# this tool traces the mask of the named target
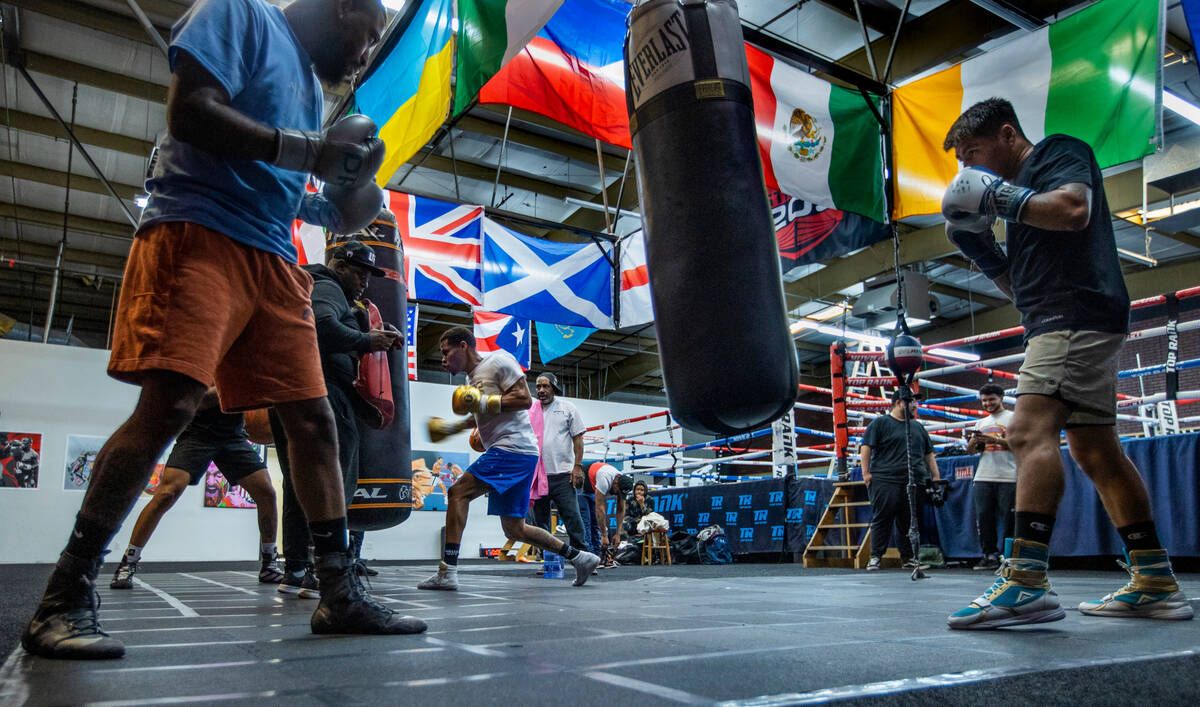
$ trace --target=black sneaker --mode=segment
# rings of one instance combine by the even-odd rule
[[[133,589],[133,577],[137,570],[138,566],[137,562],[127,562],[126,558],[122,557],[110,583],[110,589]]]
[[[984,556],[973,568],[973,570],[995,570],[999,568],[1000,564],[999,554],[993,553]]]
[[[48,583],[41,602],[22,636],[21,643],[27,652],[46,658],[67,659],[111,659],[123,657],[125,651],[124,644],[101,630],[98,618],[99,600],[94,583],[102,563],[102,557],[89,561],[69,555],[63,552]]]
[[[419,619],[404,616],[383,606],[374,600],[363,586],[353,564],[343,552],[320,556],[316,565],[322,590],[320,602],[310,621],[312,632],[318,634],[410,634],[423,633],[428,627]]]
[[[284,582],[286,578],[285,573],[279,569],[276,563],[277,555],[273,553],[262,553],[261,558],[260,571],[258,575],[258,582],[265,584],[280,584]]]
[[[355,559],[353,563],[355,572],[360,576],[372,576],[370,577],[378,576],[379,572],[367,565],[365,560],[360,559]]]
[[[295,595],[301,598],[319,599],[319,584],[311,566],[306,566],[302,572],[298,571],[284,570],[282,581],[278,583],[277,591],[284,594]]]

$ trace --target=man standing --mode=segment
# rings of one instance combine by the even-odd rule
[[[370,329],[360,302],[371,276],[384,276],[384,271],[375,265],[375,254],[371,247],[359,241],[348,241],[327,254],[328,265],[306,265],[302,268],[313,277],[312,305],[322,372],[330,406],[334,416],[344,497],[348,505],[353,499],[360,472],[360,436],[354,400],[358,394],[353,388],[361,354],[388,350],[396,346],[401,334],[393,328]],[[284,580],[278,587],[281,593],[311,597],[311,578],[306,578],[310,537],[303,510],[296,498],[292,471],[293,461],[287,451],[287,435],[272,412],[272,424],[280,465],[284,473],[283,496],[283,540],[285,561]],[[358,574],[372,573],[359,558],[362,539],[361,531],[350,532],[349,558]]]
[[[145,485],[162,450],[191,420],[208,387],[215,381],[223,410],[232,412],[274,405],[291,437],[297,487],[316,542],[323,595],[310,623],[315,633],[406,633],[425,630],[422,622],[404,618],[371,600],[346,559],[346,520],[332,419],[322,380],[309,299],[312,278],[298,268],[290,228],[302,206],[309,173],[324,181],[337,215],[357,222],[366,196],[377,199],[366,218],[373,217],[382,202],[373,181],[384,151],[368,119],[349,115],[322,133],[323,80],[336,85],[364,68],[370,47],[379,41],[386,17],[379,0],[297,0],[282,10],[262,0],[206,0],[194,4],[173,28],[169,56],[172,77],[167,104],[168,129],[148,188],[150,196],[129,255],[115,321],[109,374],[143,389],[131,417],[109,438],[96,459],[93,477],[67,543],[21,642],[28,652],[49,658],[118,658],[125,646],[99,628],[94,584],[105,549]]]
[[[1000,576],[987,592],[947,619],[951,628],[974,629],[1060,620],[1065,614],[1047,579],[1049,544],[1065,481],[1058,440],[1064,428],[1071,455],[1092,481],[1124,544],[1130,583],[1099,600],[1081,602],[1079,611],[1089,615],[1190,620],[1193,610],[1177,584],[1168,555],[1158,537],[1145,484],[1120,445],[1115,426],[1118,357],[1129,327],[1130,303],[1118,259],[1101,172],[1089,145],[1066,135],[1050,135],[1035,145],[1025,137],[1010,101],[994,97],[971,106],[953,123],[943,144],[965,167],[949,185],[942,203],[949,238],[996,283],[1010,292],[1025,328],[1025,359],[1019,373],[1016,410],[1007,437],[1017,465],[1015,533],[1005,550]],[[992,224],[997,217],[1007,220],[1007,254],[993,241]]]
[[[137,519],[129,543],[110,584],[111,589],[132,589],[134,576],[143,551],[161,519],[175,504],[189,485],[196,485],[205,477],[210,463],[214,463],[231,485],[241,485],[255,503],[258,519],[260,546],[260,562],[259,581],[266,584],[278,584],[284,577],[275,565],[277,513],[276,496],[265,464],[247,437],[243,415],[221,413],[216,389],[211,387],[205,395],[193,420],[177,438],[153,497]]]
[[[1004,389],[990,382],[979,390],[980,406],[990,414],[976,422],[973,433],[967,444],[967,451],[972,454],[982,453],[972,484],[972,492],[983,559],[973,568],[977,570],[994,570],[999,568],[1000,562],[998,538],[1009,538],[1012,532],[1017,474],[1016,462],[1005,435],[1012,422],[1013,413],[1004,408]],[[1002,529],[997,535],[997,525]]]
[[[535,524],[542,528],[548,528],[552,501],[558,507],[559,516],[566,528],[571,546],[582,549],[588,548],[576,490],[583,482],[583,438],[584,424],[578,411],[572,403],[560,397],[562,393],[556,376],[549,371],[536,377],[535,390],[539,404],[531,407],[530,414],[535,432],[539,431],[540,456],[539,463],[544,468],[548,485],[548,493],[535,501],[533,505]]]
[[[909,468],[910,464],[919,487],[926,478],[939,479],[931,436],[917,420],[917,404],[911,397],[906,402],[898,388],[893,395],[890,414],[877,416],[868,426],[863,437],[860,450],[863,479],[867,486],[872,509],[870,558],[866,570],[873,571],[881,570],[881,562],[895,526],[898,550],[904,567],[910,569],[917,566],[909,534],[911,509],[908,496]]]
[[[485,451],[450,488],[448,492],[443,557],[436,574],[417,585],[420,590],[456,590],[458,556],[470,501],[483,495],[488,494],[488,514],[500,516],[502,528],[508,539],[526,543],[563,556],[575,567],[575,586],[583,585],[600,561],[599,557],[560,541],[541,528],[527,525],[524,520],[529,507],[530,489],[539,458],[537,442],[529,418],[532,401],[524,374],[515,358],[503,350],[483,357],[477,352],[474,334],[461,326],[445,331],[439,342],[443,367],[453,375],[465,372],[470,383],[456,387],[451,406],[457,415],[472,415],[461,422],[431,418],[428,425],[433,442],[475,426]]]

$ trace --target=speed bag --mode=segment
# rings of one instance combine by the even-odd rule
[[[791,410],[798,391],[798,365],[786,311],[776,239],[758,151],[749,76],[736,4],[729,0],[653,0],[632,9],[624,45],[626,94],[645,237],[648,274],[665,389],[673,418],[689,430],[711,434],[736,434],[760,428]]]
[[[407,519],[412,511],[411,477],[410,408],[406,337],[401,336],[401,345],[384,353],[387,359],[394,418],[384,429],[373,429],[359,422],[360,460],[358,485],[348,507],[348,525],[353,530],[380,530],[395,526]],[[326,248],[331,249],[348,240],[361,240],[374,249],[376,266],[385,271],[385,276],[370,278],[367,293],[376,307],[382,322],[389,323],[406,335],[407,317],[407,291],[404,279],[404,254],[394,217],[386,210],[363,232],[335,238]]]

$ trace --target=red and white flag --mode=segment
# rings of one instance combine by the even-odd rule
[[[620,305],[618,326],[621,328],[649,323],[654,319],[650,295],[645,248],[644,231],[640,230],[622,239],[620,246]]]
[[[531,343],[530,320],[505,314],[476,310],[472,313],[477,352],[488,353],[503,350],[513,355],[524,370],[528,370],[531,364]]]

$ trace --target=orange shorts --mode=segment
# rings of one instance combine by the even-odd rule
[[[107,372],[116,379],[137,384],[146,370],[175,371],[208,385],[217,384],[222,409],[231,412],[326,396],[311,305],[312,276],[276,255],[242,244],[219,232],[197,224],[176,222],[152,225],[137,234],[129,254],[115,320],[113,346]]]

